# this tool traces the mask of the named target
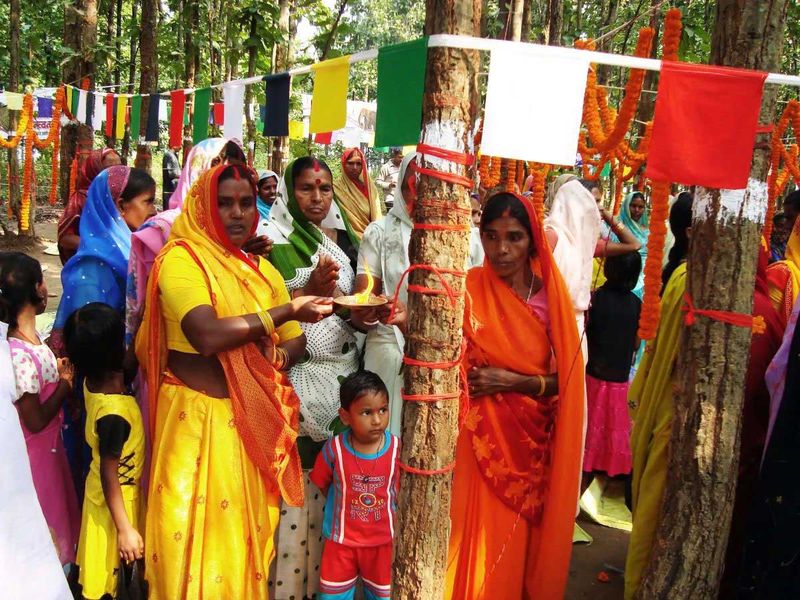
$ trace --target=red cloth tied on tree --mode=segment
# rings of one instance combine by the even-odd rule
[[[747,185],[761,104],[763,88],[767,73],[749,70],[663,61],[655,108],[653,130],[647,162],[646,176],[651,179],[713,188],[742,189]]]

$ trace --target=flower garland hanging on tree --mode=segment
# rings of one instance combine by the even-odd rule
[[[800,129],[800,104],[799,100],[791,99],[788,103],[772,133],[771,144],[770,167],[767,183],[768,189],[768,204],[763,233],[764,237],[769,241],[772,230],[772,223],[776,207],[777,198],[782,194],[791,178],[800,185],[800,168],[798,164],[798,153],[797,146],[793,145],[788,149],[784,146],[783,138],[790,124],[796,136]]]

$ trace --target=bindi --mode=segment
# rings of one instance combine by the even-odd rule
[[[321,179],[318,178],[316,179],[315,180],[316,185],[321,185],[322,182]]]

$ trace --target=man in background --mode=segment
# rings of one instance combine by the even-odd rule
[[[402,148],[394,147],[390,149],[390,160],[385,163],[380,169],[378,178],[376,180],[377,185],[384,191],[384,199],[387,211],[392,208],[394,200],[395,191],[397,187],[399,172],[403,157]]]
[[[181,167],[177,156],[173,150],[168,148],[164,153],[162,159],[162,190],[163,210],[169,209],[169,200],[172,194],[175,190],[181,173]]]

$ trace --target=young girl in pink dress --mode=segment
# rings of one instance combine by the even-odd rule
[[[9,325],[8,338],[16,384],[15,403],[23,429],[34,485],[43,513],[56,547],[62,565],[74,562],[80,523],[78,503],[61,436],[61,427],[63,420],[62,404],[72,387],[73,371],[67,360],[57,360],[51,349],[40,340],[35,328],[35,316],[45,311],[47,303],[47,290],[39,262],[23,253],[0,253],[0,319]]]

